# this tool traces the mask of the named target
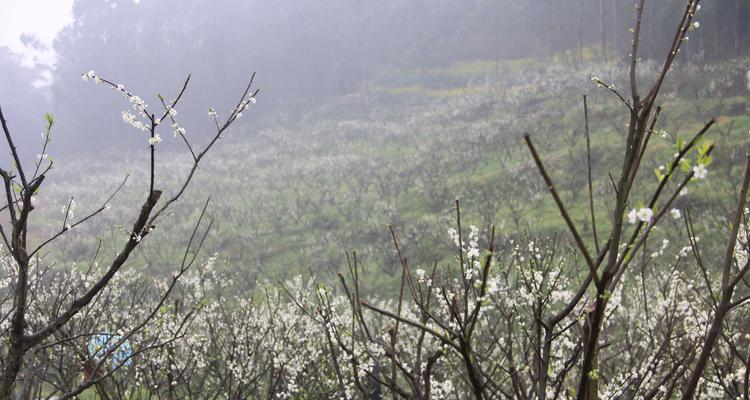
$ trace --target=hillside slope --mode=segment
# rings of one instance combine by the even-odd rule
[[[210,213],[216,221],[205,252],[219,252],[219,259],[250,284],[260,278],[281,279],[310,271],[331,278],[346,265],[346,252],[357,251],[375,291],[391,289],[398,263],[387,226],[392,225],[413,265],[431,264],[450,256],[450,239],[446,232],[455,222],[454,200],[459,198],[465,226],[472,224],[484,229],[494,224],[502,235],[517,236],[534,235],[549,236],[563,232],[560,219],[521,139],[529,131],[566,202],[589,236],[583,106],[582,95],[588,95],[594,193],[601,194],[612,190],[608,172],[619,166],[627,111],[612,93],[590,82],[593,75],[622,88],[625,71],[610,64],[592,63],[576,68],[531,61],[460,63],[449,69],[390,71],[357,95],[333,99],[302,118],[280,115],[278,127],[254,132],[251,111],[243,128],[234,130],[202,167],[192,187],[212,194]],[[662,99],[663,111],[645,171],[652,171],[669,160],[678,141],[695,133],[712,117],[718,120],[708,137],[717,145],[707,178],[679,200],[699,212],[722,213],[725,199],[736,190],[737,164],[750,137],[750,91],[746,77],[747,58],[717,64],[677,66]],[[50,187],[38,197],[51,230],[60,223],[59,207],[73,194],[82,211],[95,208],[129,171],[133,175],[103,222],[73,232],[62,247],[62,259],[83,261],[92,254],[96,238],[103,238],[105,246],[124,234],[118,230],[103,231],[101,226],[114,226],[129,215],[144,193],[145,154],[124,157],[113,152],[99,159],[57,166]],[[178,257],[204,199],[191,193],[143,250],[142,261],[163,270]],[[163,153],[156,168],[178,171],[188,167],[185,153]],[[654,76],[655,64],[646,62],[638,73],[644,81]],[[604,226],[609,218],[607,204],[597,204],[598,222]],[[177,183],[167,181],[156,184],[169,190]]]

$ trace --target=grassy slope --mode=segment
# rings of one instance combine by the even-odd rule
[[[520,139],[524,131],[530,132],[574,217],[590,235],[585,187],[582,94],[589,94],[596,198],[601,231],[607,228],[607,199],[611,193],[608,174],[619,166],[626,111],[612,96],[588,82],[592,73],[625,88],[623,71],[611,65],[590,64],[579,68],[556,66],[530,61],[461,63],[450,69],[389,72],[359,94],[327,101],[300,121],[253,134],[247,139],[228,139],[204,165],[186,200],[163,225],[166,229],[151,238],[140,258],[162,270],[175,261],[191,228],[198,208],[208,192],[213,193],[212,213],[217,223],[206,252],[217,251],[241,279],[282,278],[311,270],[326,278],[345,269],[345,251],[357,250],[367,266],[366,280],[373,291],[389,292],[395,288],[397,264],[386,225],[394,224],[413,267],[448,260],[452,255],[446,230],[453,225],[452,199],[461,199],[466,225],[495,223],[503,235],[550,235],[563,231],[560,219]],[[750,93],[745,89],[743,62],[739,60],[705,68],[681,67],[675,71],[662,99],[665,110],[659,128],[668,131],[668,138],[654,137],[653,148],[644,161],[644,175],[669,160],[676,137],[694,134],[711,116],[719,119],[711,134],[717,148],[708,181],[699,182],[680,202],[721,213],[737,179],[737,151],[747,146],[750,123]],[[111,164],[95,165],[86,190],[74,179],[83,171],[92,169],[91,162],[64,166],[53,184],[40,197],[47,198],[43,221],[59,220],[58,206],[69,193],[76,192],[79,203],[94,209],[95,199],[105,198],[103,188],[114,187],[124,169],[136,174],[102,223],[78,230],[61,247],[61,260],[86,260],[97,236],[112,246],[124,230],[102,228],[125,223],[142,192],[141,163],[137,157],[127,162],[118,160]],[[185,159],[169,154],[159,167],[170,172],[161,184],[173,188]],[[645,67],[642,75],[646,80],[652,70]],[[636,193],[646,193],[649,187],[641,187]],[[656,184],[653,174],[646,181]]]

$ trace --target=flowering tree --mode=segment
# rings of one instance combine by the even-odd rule
[[[136,288],[125,290],[129,285],[113,289],[122,269],[137,247],[157,226],[171,206],[183,196],[202,159],[248,106],[254,102],[258,91],[252,91],[252,78],[226,119],[222,121],[214,110],[209,110],[209,115],[215,123],[216,131],[204,149],[197,151],[188,139],[184,128],[179,125],[176,107],[186,90],[190,77],[186,79],[177,96],[172,101],[159,96],[161,111],[152,111],[141,97],[91,71],[83,75],[83,80],[109,86],[132,104],[133,111],[122,111],[122,117],[125,122],[146,134],[150,155],[146,198],[135,218],[120,250],[111,260],[95,251],[89,267],[84,274],[60,269],[46,260],[46,249],[77,226],[89,222],[105,210],[124,182],[96,210],[74,221],[75,203],[72,198],[64,208],[64,219],[60,229],[44,240],[34,240],[30,235],[29,218],[36,204],[35,196],[43,187],[45,179],[52,169],[52,161],[45,154],[55,119],[48,115],[41,155],[29,169],[16,149],[9,127],[0,109],[0,119],[8,149],[13,157],[13,168],[0,170],[5,190],[5,204],[1,210],[7,212],[7,225],[0,226],[0,232],[4,245],[2,285],[0,289],[0,352],[0,399],[10,399],[19,385],[27,392],[34,387],[33,382],[47,371],[43,366],[56,358],[56,352],[73,347],[77,360],[73,365],[83,366],[83,380],[77,385],[70,375],[76,375],[81,368],[58,370],[66,384],[55,386],[61,398],[72,398],[87,388],[99,384],[138,354],[166,344],[181,336],[185,327],[192,319],[193,311],[185,311],[181,324],[161,332],[148,329],[158,320],[157,316],[180,278],[196,260],[194,253],[203,244],[198,231],[206,211],[204,207],[180,265],[167,284],[156,288],[158,294],[146,309],[141,309]],[[159,130],[168,120],[175,135],[181,138],[192,160],[192,165],[175,192],[165,198],[157,187],[156,148],[161,141]],[[132,305],[118,314],[106,314],[115,303]],[[106,326],[119,327],[119,331],[102,331]],[[62,365],[71,365],[71,358],[59,360]],[[137,338],[141,344],[137,349],[130,344]]]
[[[573,397],[577,399],[678,397],[748,395],[748,362],[730,333],[737,322],[730,315],[750,300],[744,295],[734,296],[738,285],[747,285],[747,231],[743,223],[750,172],[748,157],[737,204],[731,218],[724,257],[717,260],[716,267],[702,257],[690,216],[672,207],[689,182],[704,179],[714,146],[703,138],[714,122],[710,122],[689,140],[675,143],[676,152],[667,165],[655,171],[659,182],[653,187],[638,173],[661,111],[656,104],[660,89],[689,31],[699,27],[693,18],[700,7],[698,0],[687,1],[664,64],[645,96],[641,96],[636,73],[644,0],[636,3],[636,17],[630,63],[630,99],[596,76],[591,81],[615,94],[627,110],[629,121],[625,138],[623,164],[617,180],[610,174],[614,191],[609,231],[602,242],[597,233],[595,204],[592,191],[588,115],[586,111],[589,195],[593,248],[574,221],[529,135],[523,139],[572,237],[573,248],[560,252],[556,241],[546,246],[530,239],[527,248],[511,241],[509,266],[494,274],[497,245],[493,229],[489,234],[485,256],[479,251],[478,231],[473,229],[467,245],[463,238],[458,207],[458,227],[451,233],[458,249],[457,266],[439,274],[417,270],[415,279],[393,235],[402,266],[402,284],[396,312],[359,300],[352,300],[354,312],[365,308],[393,320],[389,341],[371,337],[362,317],[358,318],[363,342],[379,344],[391,362],[390,374],[370,372],[394,393],[410,398],[423,398],[433,372],[432,363],[423,361],[405,368],[406,344],[399,351],[397,335],[400,326],[410,326],[420,332],[413,340],[422,343],[419,335],[428,335],[443,346],[433,357],[451,359],[463,366],[462,382],[476,399]],[[665,217],[684,218],[690,245],[676,256],[679,264],[690,251],[695,255],[696,268],[704,278],[702,285],[674,267],[650,271],[645,246]],[[408,297],[420,313],[407,317],[403,303]],[[670,241],[665,238],[660,248],[650,255],[654,260],[662,256]],[[352,299],[359,299],[356,269]],[[713,270],[721,271],[717,283]],[[717,350],[722,337],[727,344]],[[710,361],[714,372],[706,372]]]

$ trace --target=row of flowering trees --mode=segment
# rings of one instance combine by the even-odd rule
[[[553,238],[501,237],[494,230],[463,226],[459,201],[454,204],[456,226],[447,231],[455,251],[447,262],[413,266],[395,228],[390,231],[401,280],[395,299],[365,296],[364,266],[356,253],[346,253],[347,268],[336,280],[311,278],[260,284],[250,296],[234,273],[217,266],[215,256],[203,261],[199,253],[210,226],[204,205],[171,276],[144,282],[144,270],[124,266],[137,247],[160,225],[167,210],[183,195],[204,156],[256,97],[250,83],[225,121],[209,109],[217,131],[203,151],[197,151],[177,121],[176,106],[187,86],[188,80],[173,101],[159,96],[161,112],[153,112],[140,97],[90,71],[83,79],[110,86],[128,100],[135,112],[123,111],[123,121],[145,133],[150,155],[145,202],[123,238],[123,248],[113,257],[95,248],[88,266],[62,270],[47,256],[47,247],[106,209],[110,199],[88,216],[74,218],[75,201],[68,201],[60,230],[38,243],[26,239],[36,196],[52,166],[44,152],[30,168],[20,160],[4,117],[0,118],[15,168],[0,171],[5,184],[7,221],[0,231],[4,254],[0,262],[0,399],[74,398],[87,392],[104,399],[241,399],[252,398],[557,399],[748,398],[750,394],[750,342],[747,306],[750,301],[750,232],[747,227],[747,193],[750,182],[750,157],[747,161],[735,204],[718,235],[722,240],[703,245],[689,207],[678,206],[677,199],[690,185],[709,176],[713,145],[706,138],[714,122],[710,121],[689,139],[675,143],[676,151],[652,173],[641,171],[649,144],[658,131],[660,109],[657,102],[661,87],[694,21],[700,0],[687,0],[673,41],[657,77],[643,90],[637,74],[641,21],[647,1],[638,0],[631,55],[629,95],[596,76],[592,81],[619,99],[630,120],[623,138],[622,168],[610,174],[612,199],[594,197],[588,127],[588,106],[584,98],[587,146],[588,213],[592,235],[585,235],[568,208],[530,135],[523,137],[531,157],[569,232]],[[183,141],[192,163],[183,181],[166,201],[159,188],[156,152],[164,122]],[[597,224],[597,208],[606,207],[611,218]],[[45,145],[54,121],[49,117]]]
[[[558,239],[500,239],[475,227],[455,227],[446,236],[455,245],[455,256],[450,265],[412,268],[402,256],[403,286],[399,299],[359,299],[361,266],[355,253],[349,256],[349,268],[336,286],[298,277],[286,282],[261,284],[249,298],[230,273],[215,265],[214,256],[180,275],[171,301],[163,302],[163,294],[174,283],[173,277],[144,286],[138,269],[122,271],[101,296],[101,300],[91,305],[51,340],[33,350],[18,379],[21,398],[51,398],[91,383],[101,399],[371,398],[446,399],[481,398],[575,398],[581,367],[593,293],[578,294],[589,273],[580,254]],[[711,367],[701,371],[693,393],[686,392],[717,311],[712,305],[720,288],[715,271],[701,270],[696,258],[701,251],[696,237],[687,235],[684,245],[652,238],[659,243],[654,252],[640,259],[637,270],[607,297],[610,309],[604,319],[595,368],[587,375],[595,385],[599,398],[743,398],[748,392],[748,355],[750,351],[746,313],[735,311],[724,317],[720,340],[712,345]],[[88,279],[85,274],[53,274],[35,267],[32,280],[48,287],[45,293],[65,293]],[[747,264],[748,236],[743,223],[733,263]],[[49,314],[59,300],[41,294],[33,308],[33,315]],[[731,307],[739,309],[743,300],[737,297]],[[394,232],[395,249],[404,254]]]

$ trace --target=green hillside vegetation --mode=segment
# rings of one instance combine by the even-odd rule
[[[346,253],[356,251],[365,266],[367,289],[386,294],[396,289],[398,262],[387,225],[393,225],[412,266],[427,265],[452,258],[450,238],[445,232],[455,224],[454,200],[459,198],[465,225],[476,225],[484,231],[493,224],[502,237],[555,236],[567,241],[563,223],[523,142],[523,132],[529,132],[567,205],[590,239],[592,234],[588,205],[583,95],[588,98],[594,197],[613,191],[608,172],[620,167],[627,111],[614,94],[590,81],[593,75],[618,88],[625,87],[626,71],[617,64],[591,61],[577,67],[533,60],[461,62],[448,69],[390,69],[357,94],[325,100],[303,117],[279,115],[277,127],[258,130],[253,125],[252,109],[203,166],[191,188],[193,192],[212,193],[210,211],[215,223],[205,253],[218,253],[219,260],[249,286],[262,279],[283,280],[300,273],[332,279],[346,264]],[[663,109],[642,174],[669,163],[677,142],[696,134],[712,117],[717,119],[706,138],[716,146],[706,180],[697,181],[678,202],[697,214],[725,215],[739,180],[742,157],[750,139],[750,89],[746,78],[748,59],[736,59],[714,64],[678,64],[671,74],[662,98]],[[58,229],[68,197],[74,195],[81,214],[98,206],[123,178],[122,170],[134,173],[99,224],[91,224],[72,234],[60,246],[63,260],[87,261],[96,237],[103,240],[104,248],[125,231],[101,229],[126,220],[145,192],[146,182],[137,180],[146,167],[146,149],[139,155],[125,156],[106,148],[99,159],[57,165],[49,186],[38,197],[49,229]],[[175,262],[206,198],[191,192],[157,234],[149,238],[140,256],[142,262],[161,272]],[[177,170],[190,166],[185,152],[164,152],[157,160],[157,169]],[[596,203],[599,231],[608,229],[610,205]],[[646,61],[638,73],[643,81],[655,76],[657,65]],[[168,188],[176,182],[163,181],[156,186]]]

